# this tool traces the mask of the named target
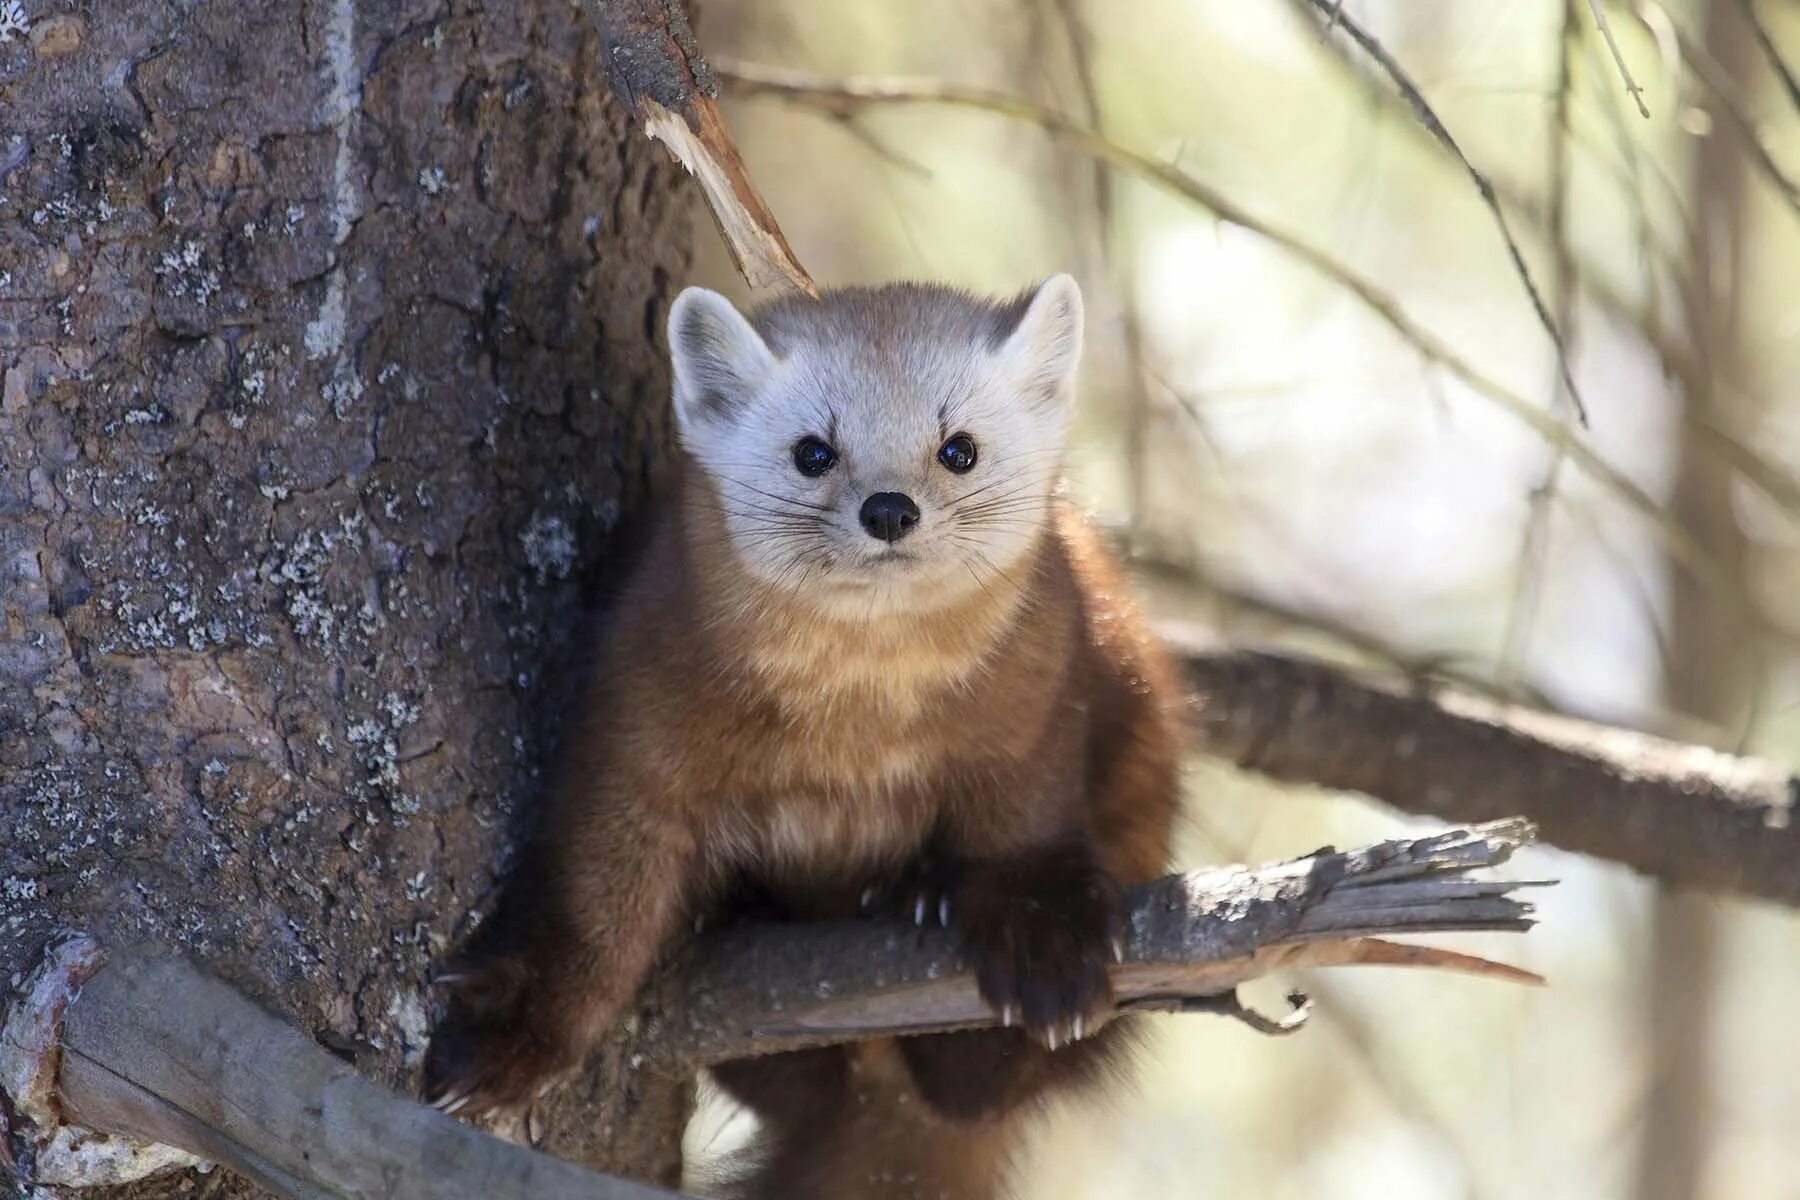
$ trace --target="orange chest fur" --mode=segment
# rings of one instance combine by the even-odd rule
[[[704,689],[704,702],[689,710],[689,763],[715,775],[711,792],[718,797],[713,823],[721,855],[795,866],[844,865],[903,856],[919,847],[968,777],[1006,776],[1052,733],[1062,701],[1065,650],[1055,637],[1039,637],[1036,651],[1023,651],[1006,636],[981,645],[917,631],[885,636],[825,629],[794,637],[767,638],[742,648],[741,672],[725,686]]]

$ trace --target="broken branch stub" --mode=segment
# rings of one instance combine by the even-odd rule
[[[699,183],[710,211],[741,275],[751,287],[790,286],[816,297],[818,288],[799,261],[751,178],[715,100],[717,85],[678,0],[584,0],[584,7],[600,36],[611,91],[641,124],[646,135],[662,143]]]

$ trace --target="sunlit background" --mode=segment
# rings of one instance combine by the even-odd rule
[[[1607,4],[1601,9],[1650,116],[1641,116],[1586,0],[1348,0],[1341,10],[1402,63],[1496,195],[1544,302],[1563,330],[1589,429],[1577,428],[1554,348],[1473,180],[1357,47],[1302,0],[708,0],[699,32],[714,58],[801,73],[796,90],[776,96],[727,87],[728,114],[750,167],[803,263],[827,286],[919,276],[1000,292],[1065,268],[1082,280],[1091,317],[1073,490],[1154,564],[1153,606],[1243,640],[1435,679],[1800,766],[1800,395],[1800,104],[1769,55],[1800,65],[1800,3]],[[1559,878],[1528,937],[1463,937],[1456,944],[1543,972],[1544,991],[1438,974],[1338,970],[1299,980],[1318,1002],[1310,1029],[1279,1041],[1207,1017],[1162,1018],[1136,1090],[1048,1121],[1020,1178],[1020,1195],[1047,1200],[1110,1197],[1800,1197],[1800,914],[1751,903],[1673,896],[1620,868],[1541,849],[1511,869]],[[1214,765],[1194,764],[1182,865],[1279,857],[1425,826],[1364,799],[1275,788]],[[732,1144],[742,1122],[715,1102],[689,1132],[698,1158]],[[745,299],[718,239],[704,233],[694,279]],[[1020,101],[1005,113],[923,97],[982,88]],[[1099,131],[1097,140],[1045,133],[1059,119]],[[1278,1008],[1283,980],[1257,993]]]

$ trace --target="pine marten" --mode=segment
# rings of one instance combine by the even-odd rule
[[[1121,889],[1166,871],[1178,794],[1177,686],[1111,558],[1058,490],[1083,325],[1079,287],[1062,274],[1004,303],[933,285],[902,284],[778,300],[744,317],[722,295],[691,287],[674,302],[668,325],[683,473],[620,597],[601,651],[596,697],[514,891],[532,896],[523,941],[464,972],[427,1063],[427,1096],[449,1111],[517,1110],[575,1067],[631,998],[666,940],[704,907],[746,882],[795,919],[852,916],[874,888],[909,919],[952,927],[1002,1027],[771,1056],[719,1068],[719,1083],[762,1118],[762,1145],[731,1195],[787,1200],[911,1197],[979,1200],[1000,1195],[1022,1117],[1053,1090],[1094,1078],[1122,1047],[1106,970],[1121,947]]]

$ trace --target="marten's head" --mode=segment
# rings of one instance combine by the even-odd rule
[[[1005,580],[1042,536],[1061,464],[1081,343],[1082,300],[1074,279],[1060,274],[1010,301],[993,302],[938,285],[902,284],[777,301],[745,317],[718,293],[691,287],[678,296],[670,315],[675,408],[682,443],[710,487],[736,556],[751,576],[797,593],[842,616],[871,616],[950,604]]]

